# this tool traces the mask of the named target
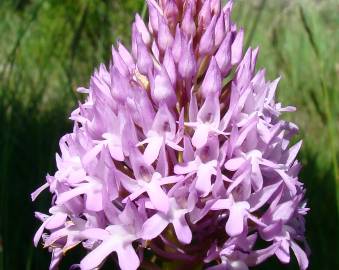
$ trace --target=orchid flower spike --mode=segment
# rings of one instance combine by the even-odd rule
[[[50,269],[56,270],[66,252],[76,246],[82,246],[89,253],[72,267],[84,270],[99,269],[110,256],[120,269],[133,270],[152,265],[148,258],[153,257],[160,268],[176,263],[173,269],[201,266],[205,269],[247,270],[274,256],[283,263],[288,263],[294,254],[301,270],[308,269],[308,247],[304,236],[305,232],[304,217],[308,211],[304,198],[305,190],[298,176],[301,166],[296,157],[302,143],[290,144],[292,137],[299,130],[296,125],[281,118],[282,113],[294,111],[294,107],[284,107],[275,99],[279,79],[272,82],[266,81],[264,69],[256,71],[257,49],[243,49],[245,32],[231,21],[232,0],[222,7],[222,0],[147,0],[149,18],[146,22],[137,14],[133,23],[131,46],[125,46],[120,43],[112,48],[112,61],[108,67],[101,65],[94,73],[87,88],[78,88],[87,97],[71,114],[74,130],[60,139],[60,152],[56,156],[57,171],[46,177],[46,182],[31,195],[34,201],[45,188],[52,194],[51,206],[48,214],[35,213],[41,224],[34,237],[34,245],[38,245],[41,240],[52,254]]]

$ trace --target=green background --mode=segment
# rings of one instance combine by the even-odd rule
[[[53,173],[55,169],[55,153],[58,149],[58,138],[72,128],[68,116],[77,103],[78,96],[75,91],[78,86],[87,86],[93,69],[103,62],[107,64],[110,60],[111,46],[119,39],[129,47],[130,26],[136,12],[142,13],[144,5],[142,0],[43,0],[0,0],[0,239],[0,269],[9,270],[14,269],[39,270],[48,268],[50,254],[41,247],[34,248],[32,242],[33,235],[39,225],[33,214],[34,210],[47,211],[50,198],[46,191],[34,205],[30,200],[30,193],[43,183],[47,172]],[[246,44],[253,47],[260,46],[259,66],[267,69],[268,79],[274,79],[278,76],[282,76],[278,96],[284,105],[296,105],[299,111],[286,117],[300,125],[301,131],[299,137],[305,141],[300,156],[304,167],[300,176],[306,186],[311,211],[307,217],[307,237],[312,250],[310,269],[339,269],[338,261],[339,253],[338,247],[339,229],[337,199],[339,195],[338,160],[339,68],[339,0],[300,0],[290,1],[266,0],[236,1],[233,20],[246,29]],[[275,258],[255,269],[298,269],[294,261],[288,266],[279,264]],[[69,252],[60,269],[68,269],[70,264],[80,262],[81,250]],[[104,268],[112,269],[109,264]]]

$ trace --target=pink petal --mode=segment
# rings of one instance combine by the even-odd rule
[[[49,230],[51,229],[55,229],[59,227],[63,226],[66,221],[67,217],[67,215],[68,214],[59,212],[55,214],[48,219],[48,221],[46,221],[45,228]]]
[[[192,42],[194,41],[190,40],[188,44],[184,42],[182,42],[183,49],[182,47],[181,50],[181,57],[178,63],[178,71],[182,78],[186,79],[190,79],[195,75],[197,67],[196,66],[196,60],[194,54]]]
[[[269,83],[269,89],[267,99],[266,103],[267,102],[269,104],[271,102],[275,95],[278,84],[280,80],[280,77],[273,81],[274,82]]]
[[[181,55],[182,40],[181,35],[181,31],[179,25],[177,25],[175,34],[174,43],[172,49],[172,51],[173,57],[176,63],[178,63],[180,61]]]
[[[172,223],[173,223],[174,229],[177,237],[180,242],[184,244],[188,244],[191,242],[192,238],[192,233],[188,225],[184,216],[183,216],[178,219],[174,219]]]
[[[293,241],[291,241],[291,247],[294,252],[295,256],[296,256],[299,266],[301,270],[306,270],[308,268],[309,262],[306,254],[303,249],[301,249],[299,245],[298,245]]]
[[[154,82],[154,86],[152,90],[152,95],[153,99],[159,103],[163,103],[163,102],[171,106],[176,103],[176,99],[175,90],[173,87],[172,83],[167,72],[164,67],[162,67],[159,73],[155,77]]]
[[[49,183],[46,183],[37,189],[32,193],[31,192],[31,197],[32,201],[35,201],[39,194],[44,190],[49,187]]]
[[[246,164],[244,164],[244,169],[242,173],[239,169],[236,173],[235,173],[233,177],[235,178],[229,187],[228,186],[227,192],[229,193],[233,191],[236,187],[244,182],[249,178],[251,172],[249,168],[250,164],[248,163]]]
[[[253,211],[253,212],[257,210],[265,204],[278,189],[281,185],[281,182],[279,182],[279,183],[264,187],[264,188],[259,191],[252,193],[251,197],[249,198],[249,202],[251,206],[251,211]]]
[[[160,173],[163,176],[167,176],[168,174],[169,169],[168,162],[167,154],[166,149],[164,144],[163,144],[161,149],[160,152],[157,163],[156,167],[156,171]]]
[[[150,181],[152,177],[154,170],[154,168],[150,165],[149,165],[145,162],[144,157],[139,151],[139,150],[135,148],[135,149],[131,151],[130,156],[130,160],[134,175],[136,179]]]
[[[153,61],[151,56],[146,45],[145,44],[140,35],[137,35],[136,39],[137,45],[137,65],[138,69],[141,74],[147,75],[149,71],[151,71],[153,68]]]
[[[189,5],[188,6],[185,10],[185,12],[182,21],[182,25],[181,27],[184,33],[188,36],[194,36],[196,32],[196,28],[195,23],[192,23],[194,19],[192,15],[192,7],[193,6]]]
[[[244,32],[242,28],[237,34],[234,41],[233,42],[231,48],[231,61],[232,65],[234,65],[240,62],[242,55],[243,48]]]
[[[292,216],[296,210],[296,207],[299,201],[295,199],[294,200],[290,200],[279,205],[277,207],[272,215],[272,221],[277,221],[281,220],[285,222],[287,222]]]
[[[176,83],[176,68],[173,57],[172,52],[172,50],[168,49],[167,48],[164,59],[164,63],[163,63],[165,67],[170,79],[172,83],[172,85],[175,85]]]
[[[135,20],[135,24],[138,31],[140,33],[145,44],[150,45],[151,43],[151,37],[149,32],[144,22],[138,13],[137,15],[136,13]]]
[[[170,31],[169,27],[164,18],[162,15],[158,14],[159,29],[158,36],[158,42],[159,46],[162,51],[166,51],[167,48],[171,48],[172,45],[174,41],[174,39]]]
[[[168,197],[161,187],[160,184],[159,180],[155,179],[151,179],[153,180],[147,185],[146,190],[146,191],[149,196],[152,203],[156,209],[163,212],[163,213],[167,213],[169,209],[169,201]]]
[[[102,190],[99,190],[92,188],[91,192],[86,193],[86,209],[90,211],[98,212],[103,210],[103,201]]]
[[[103,146],[103,144],[101,143],[99,143],[90,150],[82,157],[82,161],[84,165],[86,165],[90,164],[92,160],[96,158],[96,157],[100,152]]]
[[[191,97],[189,105],[189,121],[191,122],[195,122],[197,121],[198,107],[197,100],[195,94],[193,94],[192,92]]]
[[[215,33],[214,33],[216,21],[216,16],[214,16],[212,20],[205,31],[204,31],[200,41],[199,49],[199,53],[202,55],[210,54],[212,51],[214,46],[214,42],[215,36],[214,38]]]
[[[176,143],[169,140],[166,140],[166,145],[167,145],[173,149],[177,151],[182,151],[185,149],[183,148]]]
[[[90,164],[92,160],[96,158],[96,157],[101,151],[103,147],[103,144],[101,143],[99,143],[90,150],[82,157],[82,161],[84,165],[86,165]]]
[[[122,173],[117,170],[115,170],[115,173],[117,178],[124,188],[131,193],[138,191],[140,188],[140,187],[137,182],[137,180],[131,178],[123,173]]]
[[[186,135],[184,138],[184,144],[183,157],[183,161],[186,162],[192,161],[194,158],[194,151],[190,140]]]
[[[276,236],[281,234],[283,225],[282,221],[271,224],[264,228],[260,231],[260,234],[263,240],[268,241],[273,241]]]
[[[215,46],[218,47],[219,47],[223,40],[226,32],[225,29],[225,21],[224,14],[221,14],[218,19],[216,23],[215,30]],[[220,7],[220,1],[218,0],[219,1],[215,1],[215,3],[219,4],[219,9]]]
[[[222,75],[223,76],[224,76],[228,73],[232,66],[231,65],[231,32],[227,32],[226,36],[222,42],[217,52],[215,57]]]
[[[146,191],[146,189],[139,186],[139,189],[134,192],[123,200],[123,203],[126,203],[128,200],[129,198],[132,202],[133,201]]]
[[[176,122],[172,114],[168,108],[167,104],[163,103],[164,104],[161,104],[155,117],[153,122],[152,129],[154,131],[160,135],[164,135],[167,139],[172,140],[174,139],[176,131]]]
[[[63,256],[63,250],[60,248],[56,248],[52,250],[51,262],[49,268],[49,270],[58,270],[59,268],[59,264]]]
[[[197,161],[194,160],[187,163],[180,164],[176,164],[174,168],[175,175],[176,174],[181,174],[181,175],[190,173],[196,171],[198,169],[198,165]]]
[[[250,131],[256,127],[258,123],[258,118],[254,116],[247,125],[247,126],[241,129],[239,136],[237,139],[236,143],[236,147],[237,147],[241,146],[243,142],[244,142],[248,135]]]
[[[91,189],[91,185],[89,184],[83,184],[79,186],[68,191],[62,193],[58,195],[57,199],[55,203],[59,205],[64,203],[76,197],[86,193]]]
[[[276,255],[281,262],[286,264],[290,262],[290,256],[289,247],[289,243],[285,239],[280,242],[280,246],[278,248],[275,252]]]
[[[219,210],[230,209],[233,203],[234,202],[230,199],[220,199],[218,200],[212,205],[211,210]]]
[[[150,218],[143,224],[142,231],[142,238],[145,240],[150,240],[155,238],[159,235],[160,235],[162,231],[166,228],[169,223],[169,222],[165,217],[165,216],[159,213],[157,213]]]
[[[119,265],[121,269],[122,270],[135,270],[139,268],[140,262],[139,258],[137,255],[135,250],[132,245],[124,245],[117,247],[116,251],[118,256]]]
[[[117,245],[116,241],[106,239],[108,240],[104,241],[81,260],[80,265],[81,270],[92,270],[98,267],[110,254],[116,250],[117,246]]]
[[[147,146],[145,150],[144,155],[145,162],[149,165],[151,164],[158,158],[161,147],[163,143],[163,137],[155,137],[157,136],[150,138],[149,144]]]
[[[204,97],[206,98],[210,95],[215,95],[217,98],[219,95],[221,90],[222,84],[221,72],[214,56],[213,56],[210,62],[209,67],[207,71],[204,79],[201,86],[201,91]]]
[[[281,177],[284,181],[284,182],[290,191],[292,195],[296,195],[297,191],[296,186],[296,178],[294,178],[288,175],[285,171],[281,170],[276,170]]]
[[[81,238],[85,239],[96,240],[103,240],[107,239],[110,235],[108,231],[103,229],[95,228],[90,228],[92,229],[87,229],[83,231],[81,231]]]
[[[212,192],[212,193],[215,198],[219,198],[219,197],[224,195],[226,192],[226,190],[224,185],[223,174],[222,176],[221,171],[219,167],[216,174],[216,179],[213,185]]]
[[[109,151],[112,157],[113,158],[118,161],[124,161],[124,157],[125,159],[122,149],[122,145],[120,144],[115,144],[111,142],[108,145]]]
[[[299,142],[292,146],[288,151],[288,153],[289,155],[287,160],[286,163],[287,166],[291,166],[295,159],[302,145],[302,141],[299,141]]]
[[[242,157],[236,157],[238,158],[234,158],[229,160],[225,163],[225,168],[230,171],[236,171],[242,166],[245,161],[246,160]]]
[[[204,146],[207,142],[208,137],[209,133],[209,128],[207,125],[201,124],[202,125],[198,125],[197,129],[196,129],[192,139],[192,145],[199,149],[200,148]]]
[[[211,95],[207,96],[202,106],[197,115],[198,121],[211,125],[214,128],[218,128],[220,120],[220,106],[219,99],[217,95]]]
[[[184,180],[184,177],[182,176],[167,176],[169,177],[164,177],[160,180],[161,184],[161,185],[170,184],[174,184],[183,180]]]
[[[129,71],[127,66],[125,62],[123,60],[120,55],[112,45],[112,56],[114,64],[122,75],[124,76],[128,76],[129,75]]]
[[[42,235],[45,228],[45,223],[43,223],[39,228],[35,234],[33,240],[34,245],[36,248]]]
[[[246,209],[249,209],[250,205],[246,202],[235,203],[232,207],[231,206],[229,218],[226,224],[226,230],[227,234],[231,236],[235,236],[239,235],[243,232],[244,228],[244,220],[246,213]]]
[[[252,160],[252,175],[251,173],[252,181],[252,185],[255,191],[261,190],[263,186],[263,177],[260,169],[258,160],[255,158],[253,159]]]
[[[210,166],[203,164],[199,166],[197,173],[197,179],[195,187],[196,187],[197,191],[201,193],[202,195],[203,196],[207,196],[210,192],[212,187],[211,182],[211,176],[213,172],[213,168]]]
[[[279,243],[276,243],[264,249],[256,250],[250,253],[250,254],[246,260],[246,261],[249,266],[253,266],[258,265],[260,264],[273,255],[278,247]]]
[[[64,237],[69,233],[68,229],[64,228],[60,229],[55,231],[46,239],[45,240],[44,246],[47,247],[51,246],[54,243],[58,240]]]

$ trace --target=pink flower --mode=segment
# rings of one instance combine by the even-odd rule
[[[136,270],[144,259],[143,253],[147,250],[167,260],[183,260],[188,264],[202,264],[209,269],[247,270],[252,266],[260,264],[273,255],[283,263],[290,262],[290,249],[294,253],[302,270],[308,268],[307,245],[304,236],[304,215],[308,212],[304,200],[305,189],[297,177],[301,166],[296,158],[302,142],[290,146],[290,140],[298,130],[297,126],[280,118],[282,113],[294,111],[294,107],[284,107],[274,99],[278,81],[266,82],[264,69],[256,71],[257,49],[250,48],[243,54],[244,30],[237,27],[230,19],[233,4],[230,0],[222,9],[220,0],[148,0],[149,20],[146,24],[138,14],[132,27],[131,53],[120,42],[112,51],[112,63],[107,67],[102,65],[94,72],[88,88],[79,88],[79,92],[88,96],[71,115],[74,125],[73,131],[60,139],[60,153],[56,156],[57,170],[53,176],[47,176],[47,182],[31,195],[33,200],[47,187],[53,196],[49,215],[35,214],[43,222],[33,239],[36,246],[41,238],[52,253],[50,269],[56,269],[64,253],[78,244],[89,251],[77,266],[84,270],[98,269],[109,256],[114,256],[121,269]],[[257,240],[266,245],[261,249],[256,248]]]

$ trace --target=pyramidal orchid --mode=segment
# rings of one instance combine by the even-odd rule
[[[88,254],[79,262],[75,262],[73,269],[91,270],[98,269],[110,258],[124,270],[161,266],[164,261],[174,269],[186,266],[196,269],[218,269],[245,270],[262,263],[273,255],[283,263],[288,263],[294,255],[302,270],[308,269],[308,247],[304,237],[305,227],[304,217],[308,210],[304,201],[305,188],[297,177],[301,167],[296,158],[302,142],[292,145],[289,140],[299,131],[296,125],[281,119],[282,113],[295,111],[293,107],[285,107],[275,101],[278,81],[266,81],[264,69],[256,70],[257,49],[243,48],[244,32],[231,21],[232,0],[222,7],[220,0],[147,0],[149,19],[147,23],[137,14],[132,27],[131,51],[119,42],[112,50],[112,62],[107,66],[101,65],[94,73],[87,88],[79,88],[79,92],[86,95],[86,100],[70,115],[75,128],[60,139],[60,154],[56,154],[57,172],[47,176],[46,183],[32,194],[33,201],[46,187],[53,194],[52,205],[48,214],[36,213],[36,217],[43,222],[33,239],[36,246],[41,240],[52,254],[50,269],[56,269],[65,253],[76,246],[82,246]]]

